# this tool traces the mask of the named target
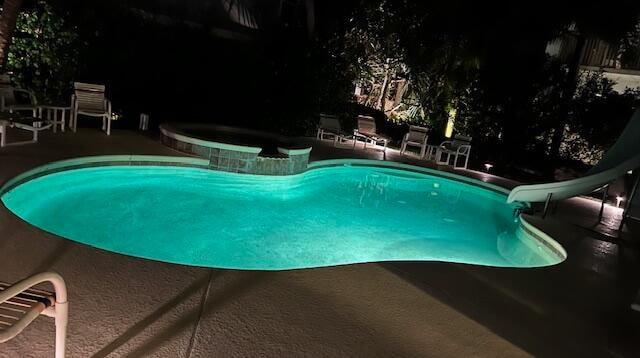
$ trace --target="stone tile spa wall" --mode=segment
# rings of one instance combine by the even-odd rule
[[[294,150],[278,148],[279,154],[274,156],[260,156],[261,148],[236,145],[232,145],[189,138],[182,134],[175,134],[167,128],[161,128],[161,142],[165,145],[181,152],[193,155],[209,160],[209,167],[213,169],[231,172],[267,175],[290,175],[304,172],[307,168],[311,148]]]

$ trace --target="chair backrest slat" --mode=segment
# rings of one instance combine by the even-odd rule
[[[373,117],[369,116],[359,115],[357,119],[358,125],[358,131],[362,133],[368,133],[375,134],[376,132],[376,127],[375,120]]]
[[[322,114],[320,114],[320,120],[319,127],[323,129],[331,130],[336,131],[341,131],[341,126],[338,117],[334,115]]]
[[[8,74],[0,74],[0,87],[13,87],[11,80],[11,76]]]
[[[413,142],[423,142],[427,138],[428,132],[428,128],[419,126],[410,125],[409,134],[407,140]]]
[[[455,135],[454,140],[460,142],[467,142],[463,144],[470,144],[471,140],[472,142],[472,137],[461,135]]]
[[[460,146],[465,145],[470,145],[472,140],[472,137],[460,135],[455,135],[449,146],[448,145],[449,149],[457,150]]]
[[[89,84],[85,83],[75,82],[74,85],[76,100],[78,104],[78,110],[85,110],[102,111],[106,110],[104,102],[105,98],[105,86],[103,85]]]
[[[2,97],[2,101],[5,108],[6,107],[17,104],[14,92],[14,90],[12,87],[8,87],[0,86],[0,96]],[[4,110],[4,108],[1,109]]]

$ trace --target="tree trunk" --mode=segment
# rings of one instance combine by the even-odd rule
[[[580,63],[586,42],[586,37],[582,34],[578,34],[575,51],[572,55],[568,65],[568,70],[566,82],[560,99],[560,104],[556,124],[554,127],[550,149],[550,156],[552,160],[556,160],[559,155],[559,151],[562,141],[565,127],[568,121],[569,112],[571,107],[571,102],[575,94],[577,87]]]
[[[314,0],[306,0],[305,3],[306,17],[307,33],[309,38],[312,38],[314,34],[315,30],[315,9]]]
[[[384,106],[384,100],[386,97],[387,90],[389,78],[389,61],[387,58],[387,61],[384,67],[385,67],[385,73],[381,89],[381,92],[376,103],[375,108],[384,111],[383,104]]]
[[[2,11],[0,15],[0,71],[4,73],[7,58],[7,54],[11,41],[15,27],[19,11],[22,4],[22,0],[4,0]]]

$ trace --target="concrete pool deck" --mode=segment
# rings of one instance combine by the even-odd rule
[[[222,270],[180,266],[114,254],[55,237],[21,221],[2,206],[0,212],[0,281],[11,282],[40,271],[55,270],[67,280],[70,300],[68,357],[241,357],[250,356],[281,357],[364,356],[368,357],[495,356],[576,356],[611,357],[640,355],[640,313],[628,309],[640,285],[640,256],[637,226],[626,230],[620,241],[610,236],[621,212],[607,206],[604,224],[591,228],[597,217],[598,204],[582,197],[561,202],[556,212],[544,220],[533,218],[532,222],[558,240],[568,252],[568,260],[557,266],[535,269],[497,268],[434,262],[398,262],[362,264],[305,270],[270,272]],[[89,155],[120,154],[181,155],[152,139],[130,131],[114,131],[110,138],[95,129],[82,129],[77,133],[44,133],[38,144],[0,148],[0,182],[50,161]],[[47,357],[53,355],[54,321],[42,316],[15,339],[0,345],[0,357]],[[349,158],[383,159],[381,151],[353,149],[348,145],[334,149],[329,141],[320,143],[310,139],[314,146],[310,159]],[[511,188],[515,183],[482,173],[455,171]],[[388,150],[387,160],[432,166],[425,162],[399,156],[396,150]]]

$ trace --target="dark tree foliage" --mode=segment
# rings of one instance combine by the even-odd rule
[[[309,134],[313,129],[317,112],[332,112],[340,115],[347,127],[354,125],[356,115],[366,112],[375,115],[381,127],[400,139],[403,129],[386,121],[384,112],[354,105],[354,84],[378,70],[409,81],[408,98],[423,108],[422,123],[432,127],[432,141],[437,141],[453,108],[456,112],[456,131],[474,136],[473,161],[516,167],[523,158],[532,158],[544,165],[553,151],[554,135],[562,134],[566,125],[595,146],[607,146],[598,133],[612,137],[619,124],[611,125],[612,131],[587,130],[598,126],[592,108],[603,101],[630,107],[635,92],[619,97],[606,93],[594,100],[594,91],[583,91],[575,64],[554,62],[544,54],[548,41],[568,31],[573,23],[579,31],[569,32],[580,39],[591,35],[617,42],[636,24],[640,2],[625,0],[615,6],[625,11],[602,12],[600,3],[571,0],[563,2],[552,1],[497,3],[466,0],[432,1],[389,0],[297,1],[285,20],[273,14],[275,1],[237,1],[252,11],[259,29],[241,28],[222,15],[220,1],[138,0],[89,1],[79,0],[59,0],[52,3],[56,16],[63,16],[63,23],[77,35],[67,53],[77,60],[77,71],[63,76],[64,71],[48,70],[49,77],[65,84],[56,87],[65,91],[71,79],[106,84],[115,107],[124,111],[124,118],[135,119],[140,112],[149,112],[153,121],[201,121],[246,126],[292,134]],[[637,37],[626,37],[624,45],[631,49]],[[314,22],[308,22],[309,14],[315,14]],[[301,5],[313,3],[312,11]],[[36,72],[22,67],[19,72]]]
[[[604,150],[612,145],[627,123],[635,108],[640,108],[640,88],[632,89],[627,89],[622,93],[618,93],[613,90],[613,83],[598,72],[583,74],[578,84],[576,96],[572,102],[572,108],[567,122],[572,134],[563,144],[565,145],[564,152],[565,157],[572,155],[590,159],[594,161],[600,158]]]
[[[18,17],[19,11],[22,5],[23,0],[4,0],[2,3],[2,10],[0,14],[0,66],[4,72],[6,63],[8,50],[12,39]]]
[[[572,23],[579,31],[578,36],[593,36],[611,40],[620,39],[637,24],[639,3],[628,1],[621,5],[625,12],[615,12],[615,19],[598,10],[600,5],[576,1],[560,2],[544,1],[532,3],[496,3],[460,0],[433,2],[378,0],[361,2],[354,9],[353,21],[361,20],[356,25],[383,43],[390,38],[397,39],[399,45],[387,47],[408,66],[413,86],[433,128],[438,132],[442,129],[452,107],[457,108],[456,129],[473,137],[479,149],[473,153],[506,166],[517,166],[519,158],[533,158],[535,162],[545,163],[544,157],[553,153],[549,151],[552,135],[562,134],[566,122],[572,119],[573,98],[577,84],[577,64],[555,62],[545,54],[546,45],[552,39],[568,31]],[[373,11],[383,15],[384,22],[367,15]],[[352,46],[351,51],[365,52],[357,46]]]
[[[15,34],[8,55],[6,68],[13,72],[15,80],[20,86],[28,88],[34,92],[38,100],[42,103],[64,103],[69,101],[71,86],[71,82],[75,77],[79,61],[79,50],[82,46],[76,28],[65,20],[66,14],[48,3],[40,0],[34,3],[28,3],[18,17]]]

